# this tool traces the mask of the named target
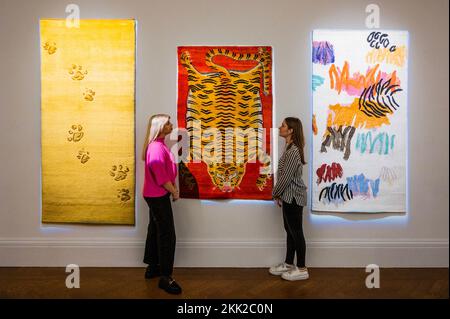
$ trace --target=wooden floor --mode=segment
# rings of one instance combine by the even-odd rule
[[[309,269],[310,279],[306,281],[288,282],[279,277],[268,274],[267,269],[257,268],[177,268],[174,272],[174,277],[183,288],[183,293],[178,296],[169,295],[157,287],[158,279],[144,280],[144,268],[80,268],[80,289],[67,289],[65,285],[66,274],[64,268],[0,268],[0,298],[180,298],[184,299],[199,298],[248,298],[252,299],[265,298],[411,298],[449,298],[448,269],[402,269],[396,268],[380,269],[380,289],[369,289],[365,287],[366,269],[347,268],[313,268]]]

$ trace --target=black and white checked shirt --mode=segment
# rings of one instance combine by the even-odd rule
[[[307,206],[307,188],[302,178],[302,171],[303,165],[301,161],[300,151],[296,145],[292,143],[291,147],[286,147],[284,152],[279,160],[277,174],[277,181],[272,193],[273,198],[281,198],[284,202],[291,203],[294,197],[298,206]]]

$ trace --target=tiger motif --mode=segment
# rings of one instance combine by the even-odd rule
[[[200,159],[207,164],[207,171],[213,184],[222,192],[231,192],[239,188],[246,171],[246,163],[257,160],[262,164],[256,183],[257,188],[261,191],[267,186],[267,182],[271,179],[271,160],[269,155],[262,150],[263,136],[263,116],[260,90],[265,95],[269,95],[271,76],[271,54],[266,48],[259,48],[258,53],[236,53],[224,48],[212,48],[206,54],[206,63],[214,72],[201,73],[192,64],[189,52],[184,50],[180,56],[180,63],[187,71],[188,86],[189,90],[187,99],[186,126],[190,142],[188,160],[195,158]],[[258,65],[247,71],[230,70],[213,62],[215,56],[224,56],[239,61],[255,61]],[[209,136],[203,133],[208,130],[220,135],[221,139],[216,139],[217,135],[213,134]],[[219,141],[212,150],[206,146],[213,144],[215,139]],[[228,154],[231,146],[232,159]],[[235,134],[228,132],[231,128]],[[216,149],[215,156],[211,154]]]

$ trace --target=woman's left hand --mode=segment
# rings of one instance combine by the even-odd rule
[[[278,206],[281,207],[282,205],[282,200],[279,198],[274,198],[275,201]]]
[[[172,193],[172,200],[175,201],[179,199],[179,192],[180,191],[176,190]]]

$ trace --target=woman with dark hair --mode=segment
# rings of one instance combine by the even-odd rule
[[[279,128],[279,135],[285,139],[286,143],[285,149],[279,161],[277,173],[277,181],[273,190],[273,197],[277,204],[282,207],[284,225],[287,235],[287,247],[285,261],[270,268],[269,272],[274,275],[280,275],[283,279],[291,281],[309,279],[308,271],[305,265],[306,245],[304,236],[302,223],[303,207],[307,205],[307,196],[306,187],[302,179],[302,175],[303,167],[306,163],[304,153],[305,141],[302,124],[298,118],[292,117],[287,117]],[[294,259],[295,253],[298,257],[294,266]]]
[[[147,237],[145,247],[144,263],[148,264],[144,277],[148,279],[160,276],[159,287],[169,293],[174,294],[180,294],[182,290],[172,277],[176,240],[174,221],[170,198],[174,201],[179,200],[179,192],[176,186],[175,181],[177,173],[177,168],[173,155],[165,143],[165,137],[172,132],[173,126],[168,115],[164,114],[158,114],[151,117],[148,124],[147,135],[144,145],[142,154],[142,158],[145,163],[145,174],[143,190],[143,195],[149,207],[149,221]]]

